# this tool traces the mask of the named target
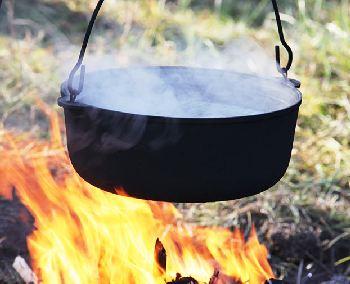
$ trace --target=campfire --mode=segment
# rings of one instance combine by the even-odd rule
[[[68,158],[62,141],[60,120],[57,113],[40,104],[51,120],[51,139],[42,141],[35,139],[29,134],[18,135],[7,131],[0,132],[0,194],[10,200],[14,193],[35,219],[35,229],[27,237],[32,269],[40,283],[116,283],[120,284],[141,283],[185,283],[229,284],[238,283],[261,284],[275,276],[267,260],[268,251],[258,240],[255,230],[251,229],[250,236],[247,241],[238,229],[232,232],[228,229],[212,227],[195,227],[181,223],[181,215],[172,204],[140,200],[118,195],[107,193],[86,183],[74,172]],[[122,194],[123,189],[117,189]]]

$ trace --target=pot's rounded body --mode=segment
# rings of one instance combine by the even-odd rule
[[[258,115],[224,118],[173,118],[131,114],[99,108],[69,101],[64,91],[58,102],[64,109],[69,156],[76,171],[86,181],[104,190],[115,193],[115,188],[122,187],[127,194],[134,197],[145,199],[178,202],[203,202],[236,199],[256,194],[269,188],[278,182],[285,173],[290,161],[299,107],[301,103],[301,94],[299,102],[285,109]]]

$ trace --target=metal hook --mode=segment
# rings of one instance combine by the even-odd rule
[[[70,102],[72,102],[73,103],[78,95],[82,92],[84,83],[85,75],[85,66],[80,64],[82,63],[80,62],[78,62],[75,66],[71,72],[69,76],[68,83],[68,88],[70,95]],[[73,87],[73,83],[76,72],[79,70],[80,67],[80,76],[78,89],[76,89]]]
[[[287,78],[287,74],[288,70],[284,67],[281,67],[280,60],[280,46],[276,45],[275,48],[276,62],[276,66],[279,73],[281,73],[284,78]]]
[[[278,72],[281,73],[284,78],[289,80],[294,86],[296,88],[300,88],[301,86],[301,84],[299,80],[287,78],[287,74],[288,70],[287,71],[286,67],[281,67],[280,62],[280,48],[277,44],[277,46],[275,46],[276,60],[276,64]]]
[[[278,46],[275,47],[276,57],[277,68],[280,73],[285,77],[287,77],[287,73],[289,70],[292,64],[294,56],[291,48],[287,43],[284,36],[282,24],[278,7],[276,0],[272,0],[272,3],[275,14],[278,30],[280,40],[282,44],[286,50],[288,54],[288,61],[286,66],[285,67],[281,67],[280,60],[280,47]]]

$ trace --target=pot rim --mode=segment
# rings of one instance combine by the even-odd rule
[[[259,114],[239,116],[229,117],[207,118],[203,117],[199,118],[171,117],[130,113],[119,111],[102,108],[78,102],[70,102],[69,97],[69,92],[67,86],[67,80],[61,84],[61,97],[57,98],[58,105],[65,109],[74,110],[81,110],[85,109],[102,111],[122,115],[131,116],[135,118],[147,120],[154,122],[162,122],[172,120],[182,123],[208,124],[217,123],[251,122],[258,121],[284,115],[299,109],[299,108],[302,103],[302,94],[298,89],[294,88],[294,91],[298,99],[295,103],[286,108],[274,111]],[[229,72],[238,73],[230,70],[227,70],[204,68],[174,66],[151,66],[147,67],[135,67],[133,68],[152,69],[160,68],[163,69],[181,69],[223,72]],[[118,70],[133,69],[131,68],[114,68],[110,69],[99,70],[99,71]],[[255,77],[257,76],[251,74],[239,73],[245,76]],[[269,78],[265,79],[269,81]]]

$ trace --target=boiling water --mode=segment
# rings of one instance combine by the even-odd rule
[[[254,115],[271,112],[287,108],[297,103],[300,99],[300,95],[288,81],[281,78],[270,79],[225,71],[184,68],[136,68],[132,69],[113,69],[91,73],[86,75],[83,92],[77,97],[77,101],[88,105],[92,105],[100,108],[136,114],[184,118],[221,118]]]

